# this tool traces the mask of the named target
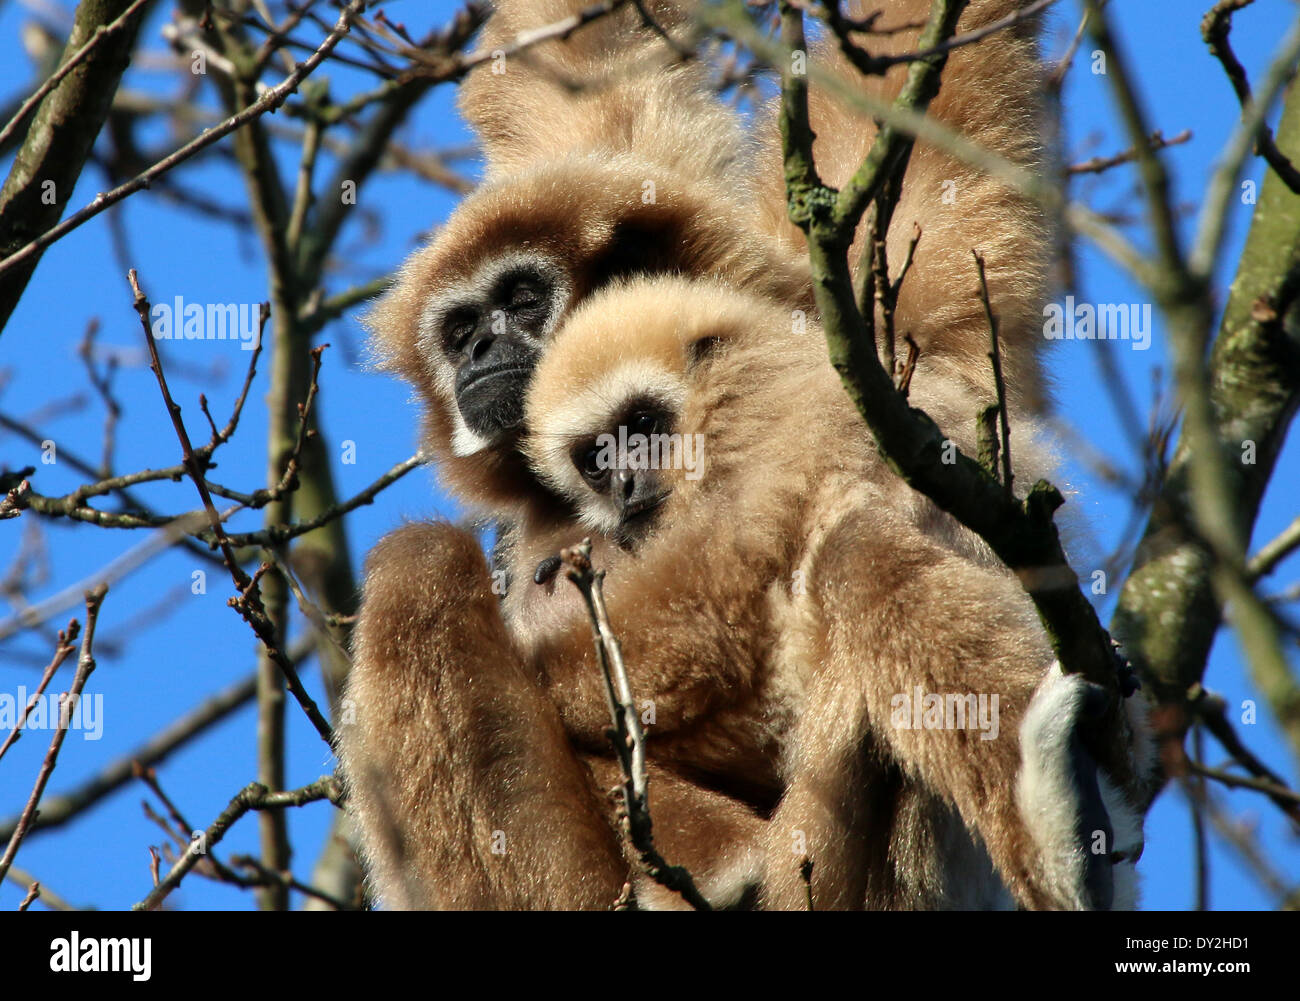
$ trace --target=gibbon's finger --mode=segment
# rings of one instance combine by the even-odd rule
[[[548,557],[539,562],[533,576],[534,582],[539,585],[549,584],[555,577],[562,565],[562,558],[557,554]]]

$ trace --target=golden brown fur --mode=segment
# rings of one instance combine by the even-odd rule
[[[722,185],[752,186],[752,172],[743,155],[737,115],[713,98],[702,62],[679,59],[673,48],[646,26],[632,4],[580,28],[569,37],[537,43],[471,73],[460,90],[460,109],[477,130],[486,155],[489,179],[520,174],[565,152],[604,156],[628,152],[639,154],[660,169]],[[502,52],[524,34],[556,23],[591,6],[582,0],[505,0],[497,4],[478,41],[483,50]],[[665,0],[651,0],[642,5],[659,26],[686,43],[690,36],[682,4]]]
[[[1017,791],[1022,762],[1020,721],[1054,661],[1031,604],[1013,575],[950,546],[955,530],[936,531],[866,439],[858,416],[836,383],[838,376],[791,331],[787,311],[713,283],[658,279],[612,288],[586,302],[567,323],[536,372],[528,403],[527,453],[547,483],[581,507],[598,503],[574,473],[573,448],[606,430],[627,400],[672,400],[678,408],[672,434],[703,436],[702,476],[671,468],[656,474],[672,487],[651,535],[631,556],[612,557],[606,592],[636,694],[659,710],[649,736],[652,761],[738,792],[744,780],[775,768],[783,796],[764,837],[763,906],[800,907],[804,898],[795,835],[816,864],[813,892],[818,907],[922,907],[996,904],[1001,887],[977,870],[984,849],[1014,900],[1027,907],[1078,907],[1089,899],[1057,858],[1058,839],[1043,843]],[[569,623],[533,640],[529,653],[570,734],[591,741],[602,724],[598,672],[571,601]],[[923,693],[998,695],[999,734],[987,740],[972,729],[913,730],[890,725],[895,697]],[[949,427],[962,427],[944,401],[919,394],[916,401]]]
[[[920,139],[913,150],[887,242],[891,271],[897,275],[916,222],[924,229],[897,307],[897,334],[910,333],[922,348],[918,382],[931,367],[975,389],[980,397],[994,395],[987,353],[987,329],[971,249],[985,255],[991,303],[998,317],[1011,407],[1041,410],[1047,395],[1041,361],[1049,238],[1044,209],[991,176]],[[985,149],[1032,171],[1043,169],[1044,71],[1038,59],[1036,17],[950,52],[939,92],[927,114]],[[814,47],[809,98],[810,123],[817,137],[813,151],[822,182],[838,189],[855,173],[878,133],[870,114],[853,106],[821,81],[816,68],[821,65],[850,92],[864,92],[891,102],[904,84],[909,65],[895,65],[882,77],[863,77],[828,41]],[[787,219],[776,105],[772,105],[760,123],[763,227],[789,246],[802,248],[804,237]],[[972,0],[958,23],[958,35],[1000,19],[1025,5],[1023,0]],[[880,26],[924,23],[931,7],[929,0],[900,0],[870,7],[884,10]],[[863,48],[879,56],[915,51],[919,30],[858,37]],[[866,227],[862,227],[848,259],[856,268]]]
[[[457,454],[455,404],[420,326],[429,301],[453,293],[502,255],[523,253],[559,262],[571,278],[565,310],[617,275],[641,270],[711,275],[808,307],[811,300],[805,261],[761,236],[737,118],[708,94],[698,66],[666,68],[668,47],[632,22],[629,8],[563,43],[548,43],[506,60],[506,74],[477,69],[462,88],[462,107],[484,137],[489,179],[403,267],[393,288],[366,317],[380,362],[412,382],[425,404],[424,439],[445,485],[470,508],[512,523],[512,538],[550,554],[572,524],[533,480],[511,444]],[[340,761],[352,787],[373,887],[391,906],[609,906],[628,870],[603,795],[611,781],[607,758],[576,762],[564,736],[546,721],[551,708],[490,641],[474,650],[507,673],[515,711],[533,721],[531,738],[505,753],[477,728],[482,715],[496,711],[493,693],[464,679],[484,667],[461,650],[495,602],[477,548],[443,527],[411,525],[385,538],[369,559],[350,691],[357,723],[340,728]],[[759,822],[745,805],[671,777],[656,777],[655,810],[661,846],[709,886],[710,873],[746,867],[702,838],[752,846],[755,836],[725,838]],[[562,828],[573,832],[566,851],[553,855],[543,847],[500,857],[490,855],[481,836],[510,795],[489,795],[498,781],[514,790],[514,777],[478,770],[478,755],[532,761],[531,777],[546,776],[556,821],[543,808],[535,825],[507,834],[510,845],[543,845]],[[548,24],[582,4],[501,3],[485,31],[484,45],[505,44],[522,28]],[[521,628],[531,625],[526,574],[510,594],[510,615]],[[442,784],[447,767],[457,771],[456,781]]]
[[[425,405],[425,445],[437,462],[443,484],[469,505],[508,515],[540,501],[510,446],[457,454],[453,447],[454,405],[440,382],[439,361],[420,329],[429,302],[457,291],[489,262],[515,252],[556,262],[571,279],[566,310],[608,280],[630,273],[709,275],[810,309],[811,293],[804,255],[766,238],[760,229],[752,167],[744,158],[745,140],[737,116],[714,98],[698,64],[668,64],[673,53],[661,39],[639,25],[630,5],[561,42],[547,42],[506,60],[507,72],[494,76],[488,63],[473,71],[462,88],[462,106],[483,138],[489,164],[486,183],[462,203],[428,245],[405,261],[391,289],[365,318],[379,362],[412,383]],[[485,30],[487,48],[514,38],[520,28],[546,25],[586,5],[571,0],[500,3]],[[576,90],[555,83],[558,74],[583,85]],[[659,13],[669,21],[670,4]]]
[[[553,701],[507,632],[477,540],[447,524],[411,524],[388,535],[368,558],[365,601],[354,644],[355,665],[338,734],[353,810],[362,827],[369,877],[382,905],[395,908],[609,908],[631,872],[613,822],[614,806],[601,794],[617,785],[617,766],[591,732],[587,743],[602,753],[575,752]],[[714,880],[745,866],[762,828],[755,814],[743,804],[662,771],[657,764],[651,769],[656,840],[674,862],[687,865],[714,899],[723,904],[731,883]]]
[[[774,319],[811,306],[802,248],[783,222],[784,194],[755,187],[737,119],[706,92],[699,69],[678,63],[626,6],[620,15],[507,60],[500,76],[481,66],[464,84],[462,102],[488,153],[487,181],[403,267],[393,288],[366,318],[380,359],[414,385],[425,405],[424,440],[445,485],[470,508],[512,522],[511,591],[499,608],[477,542],[446,525],[409,525],[391,534],[370,554],[350,692],[356,724],[340,727],[340,760],[351,787],[374,887],[391,906],[599,907],[611,902],[629,868],[602,793],[612,782],[604,707],[585,621],[565,583],[542,588],[526,581],[535,562],[577,539],[571,511],[537,483],[510,439],[492,447],[457,451],[455,402],[420,324],[430,301],[456,292],[496,258],[522,253],[557,262],[571,278],[561,319],[606,284],[630,273],[680,273],[757,293]],[[787,511],[825,510],[825,483],[850,484],[863,460],[856,454],[773,481],[780,486],[697,523],[707,561],[638,566],[635,596],[624,599],[615,577],[610,591],[632,664],[647,664],[656,711],[652,804],[661,848],[725,903],[753,873],[791,767],[782,757],[799,702],[785,690],[803,630],[786,628],[788,594],[752,585],[784,579],[814,544],[791,529]],[[953,166],[958,204],[945,207],[921,195],[950,165],[919,148],[894,230],[905,233],[916,215],[927,230],[899,307],[899,327],[923,343],[916,396],[963,443],[987,392],[983,332],[971,324],[979,299],[950,295],[969,267],[968,235],[985,251],[1017,388],[1012,403],[1039,398],[1032,340],[1020,335],[1042,289],[1041,219],[1003,191]],[[988,903],[982,888],[966,896],[944,881],[941,859],[992,869],[933,788],[900,770],[886,748],[851,768],[877,792],[868,803],[838,791],[858,833],[894,810],[890,840],[870,842],[870,887],[847,886],[834,903],[916,906]],[[844,517],[813,531],[860,532],[885,549],[862,558],[897,558],[882,530],[895,520],[956,560],[984,555],[968,536],[945,523],[934,533],[934,512],[900,483],[880,478],[851,492]],[[843,415],[842,392],[821,373],[804,383],[822,349],[815,328],[795,351],[788,336],[759,369],[772,374],[772,414],[736,423],[744,456],[793,408]],[[954,60],[937,108],[972,115],[1005,155],[1031,162],[1037,133],[1019,93],[1005,115],[984,110],[990,76],[977,59]],[[865,150],[871,132],[813,90],[823,176],[832,181]],[[485,45],[505,46],[519,29],[547,24],[584,5],[573,0],[502,1],[485,30]],[[1007,80],[1026,80],[1035,72],[1030,43],[987,48]],[[901,593],[922,602],[948,595],[941,561],[927,563]],[[805,568],[848,589],[864,584],[826,560]],[[854,529],[863,489],[883,506],[882,520]],[[909,641],[888,618],[890,592],[874,592],[884,635]],[[1029,877],[1007,870],[1022,900],[1048,902]],[[929,3],[908,0],[890,5],[897,21],[923,17]],[[790,904],[789,885],[768,882],[769,904]],[[968,630],[955,638],[981,654],[991,639]],[[653,7],[662,24],[679,25],[671,4]],[[597,537],[597,561],[614,562],[617,552]],[[505,855],[489,850],[492,831],[505,832]],[[638,887],[646,901],[671,904],[650,887]]]

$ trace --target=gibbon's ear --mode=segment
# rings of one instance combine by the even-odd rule
[[[717,335],[704,335],[690,342],[687,346],[687,365],[688,371],[693,371],[709,361],[722,349],[724,338]]]

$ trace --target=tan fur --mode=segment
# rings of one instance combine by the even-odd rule
[[[487,158],[489,178],[519,174],[566,151],[604,156],[628,152],[646,155],[659,166],[673,172],[747,190],[752,186],[752,172],[744,159],[738,117],[710,93],[706,68],[700,61],[684,61],[652,30],[647,29],[633,5],[629,4],[581,28],[566,39],[546,41],[473,70],[460,89],[460,108],[479,134]],[[591,6],[586,0],[506,0],[498,3],[478,42],[487,51],[502,51],[524,33],[554,24]],[[642,5],[660,27],[689,43],[684,5],[666,0],[652,0]]]
[[[411,524],[388,535],[368,557],[366,595],[354,645],[356,663],[336,733],[353,812],[360,823],[368,873],[382,905],[391,908],[609,908],[629,874],[607,791],[618,783],[618,766],[608,754],[574,753],[555,709],[508,638],[477,541],[449,525]],[[659,769],[651,768],[656,840],[675,862],[686,865],[724,901],[731,887],[720,881],[758,839],[763,826],[755,813],[743,804]],[[472,641],[474,657],[463,654]]]
[[[429,244],[405,261],[392,288],[365,316],[378,362],[412,383],[425,405],[424,444],[436,460],[443,485],[472,506],[490,508],[496,517],[538,500],[510,447],[457,456],[452,449],[454,413],[438,353],[420,336],[420,320],[430,303],[459,289],[484,265],[507,254],[533,255],[557,262],[570,279],[568,309],[612,276],[631,270],[709,276],[811,309],[808,267],[803,254],[766,238],[760,226],[752,167],[744,157],[745,139],[736,115],[715,99],[698,64],[677,64],[667,44],[639,24],[630,6],[577,32],[568,42],[548,42],[507,60],[507,72],[495,76],[487,64],[475,70],[462,87],[462,107],[482,136],[488,157],[488,181],[457,208]],[[487,48],[513,39],[520,29],[544,26],[587,5],[574,0],[531,0],[499,4],[485,31]],[[658,5],[659,16],[672,24],[671,5]]]
[[[473,510],[512,522],[518,583],[508,610],[520,632],[543,630],[561,602],[536,603],[537,589],[526,586],[530,554],[551,555],[572,526],[552,507],[510,445],[458,456],[453,445],[455,421],[447,374],[421,334],[421,320],[430,302],[454,292],[492,261],[516,253],[559,262],[569,277],[567,310],[621,269],[712,275],[809,308],[807,263],[761,236],[739,121],[708,92],[699,66],[669,66],[668,47],[632,22],[629,8],[561,43],[547,43],[507,60],[507,74],[477,69],[462,88],[462,107],[480,132],[488,157],[488,180],[402,268],[392,289],[366,316],[379,363],[410,380],[425,404],[424,439],[445,485]],[[473,542],[446,526],[410,525],[388,536],[370,555],[349,695],[356,708],[356,726],[340,725],[340,762],[351,787],[372,884],[388,906],[607,907],[629,869],[594,772],[608,780],[610,762],[590,753],[576,760],[565,735],[554,727],[554,708],[522,679]],[[746,867],[713,839],[759,821],[748,805],[656,770],[655,813],[661,846],[711,886]],[[507,856],[491,855],[484,838],[509,818],[519,778],[491,766],[495,760],[516,760],[527,778],[545,782],[552,802],[523,833],[508,834]],[[584,6],[571,0],[500,3],[484,32],[483,45],[507,44],[520,29],[543,26]],[[482,718],[499,712],[498,703],[510,705],[530,732],[514,743],[508,727],[482,732]],[[538,846],[555,836],[566,836],[566,850],[553,855]],[[667,6],[651,5],[662,24],[677,23]],[[485,639],[466,655],[463,644],[481,632]],[[484,678],[487,669],[502,675],[497,685]],[[602,737],[587,742],[609,755]],[[753,845],[752,834],[733,843]]]
[[[402,268],[395,286],[366,317],[379,361],[411,382],[425,404],[424,439],[446,487],[471,509],[513,523],[508,560],[515,584],[499,609],[475,540],[447,525],[409,525],[388,536],[370,555],[349,692],[356,725],[340,724],[340,759],[360,822],[372,883],[390,906],[595,907],[609,904],[630,867],[604,796],[610,773],[604,704],[585,617],[566,581],[538,587],[528,580],[532,565],[576,539],[573,516],[537,483],[512,443],[457,456],[447,377],[419,331],[424,310],[503,255],[534,254],[559,263],[569,277],[566,315],[607,282],[630,270],[712,279],[767,299],[764,329],[812,303],[803,249],[784,224],[784,192],[755,180],[737,118],[707,93],[699,66],[679,63],[627,6],[620,14],[506,60],[504,76],[479,67],[462,87],[462,108],[483,137],[488,180]],[[669,860],[685,863],[718,900],[737,900],[752,876],[790,765],[783,760],[806,681],[791,669],[826,639],[805,602],[792,602],[785,584],[794,565],[834,578],[832,563],[817,562],[826,540],[848,530],[860,455],[797,470],[693,525],[708,561],[683,567],[679,559],[638,564],[635,589],[610,581],[611,600],[634,671],[646,671],[657,712],[651,768],[656,829]],[[1040,220],[985,182],[959,182],[956,208],[905,193],[896,233],[918,215],[927,231],[899,311],[899,327],[923,342],[915,397],[968,448],[973,416],[987,395],[982,342],[972,341],[974,300],[952,298],[953,274],[965,275],[966,233],[984,237],[996,308],[1016,330],[1042,290]],[[936,806],[936,792],[886,762],[861,773],[880,794],[854,809],[865,824],[872,809],[892,809],[899,819],[865,890],[842,900],[890,907],[986,904],[997,881],[951,808]],[[772,412],[737,422],[738,456],[757,454],[775,424],[829,409],[842,420],[842,392],[808,367],[821,349],[815,327],[801,347],[755,351],[756,372],[770,373]],[[899,482],[878,477],[865,489],[907,526],[930,519],[926,542],[969,563],[988,556],[968,534],[941,520]],[[586,5],[580,0],[501,0],[483,35],[486,46],[506,45],[522,29],[548,24]],[[943,93],[959,92],[997,143],[1013,121],[1032,160],[1035,124],[983,110],[990,72],[955,58]],[[833,106],[814,93],[824,175],[831,179],[866,148],[870,126],[832,124]],[[967,893],[946,883],[935,853],[986,871]],[[1030,400],[1038,396],[1030,343],[1007,364]],[[1006,79],[1028,79],[1032,45],[1001,49]],[[627,335],[669,303],[647,300],[638,309],[606,318]],[[826,523],[814,529],[815,547],[789,530],[790,520],[815,510]],[[929,4],[898,0],[892,20],[922,17]],[[651,5],[661,24],[684,31],[672,3]],[[597,562],[617,564],[617,548],[597,537]],[[647,904],[672,904],[652,887],[637,886]],[[506,855],[492,854],[487,836],[506,834]],[[614,265],[631,246],[640,255],[633,267]],[[731,485],[751,474],[710,470]],[[768,903],[790,903],[771,882]],[[948,218],[957,209],[970,214],[971,226]],[[775,163],[770,133],[762,155]],[[964,64],[969,84],[950,74]]]
[[[997,903],[1000,889],[987,868],[982,890],[973,893],[961,868],[987,851],[1003,884],[1023,907],[1075,907],[1078,890],[1054,883],[1016,798],[1020,719],[1054,659],[1029,600],[1010,572],[969,558],[949,542],[954,533],[930,531],[900,480],[882,464],[828,364],[790,331],[786,311],[714,283],[658,279],[612,288],[586,302],[562,329],[536,374],[528,402],[528,453],[546,480],[579,505],[597,503],[568,478],[571,445],[604,431],[620,399],[640,399],[648,372],[654,386],[676,379],[684,402],[672,432],[704,435],[704,476],[693,481],[681,470],[659,470],[672,488],[653,536],[630,556],[611,555],[606,593],[637,698],[654,702],[658,719],[649,736],[651,760],[739,791],[763,761],[776,768],[783,795],[764,838],[763,905],[794,909],[805,899],[794,844],[804,844],[816,865],[813,890],[818,907],[926,907]],[[590,740],[603,722],[596,691],[599,676],[576,616],[568,629],[535,639],[531,657],[570,734]],[[912,730],[891,725],[892,698],[920,687],[924,693],[999,695],[999,737],[987,741],[971,730]],[[572,418],[549,425],[550,414],[587,406],[594,417],[584,429]],[[719,343],[704,361],[692,362],[695,343]],[[943,420],[943,400],[915,400]]]
[[[922,140],[913,150],[886,245],[892,272],[897,276],[916,222],[924,229],[897,307],[898,341],[906,331],[917,340],[923,356],[985,397],[994,395],[987,355],[988,334],[971,249],[977,249],[985,256],[991,302],[998,318],[1012,409],[1042,410],[1048,394],[1041,364],[1049,230],[1043,209],[997,180]],[[1037,18],[950,52],[939,92],[927,114],[984,148],[1034,172],[1043,169],[1043,70],[1037,56]],[[878,133],[872,117],[840,98],[813,75],[810,84],[810,123],[817,137],[813,150],[821,179],[831,187],[842,187],[856,171]],[[792,247],[803,247],[805,238],[787,219],[776,104],[771,105],[759,124],[764,228]],[[893,101],[907,77],[908,64],[893,66],[884,77],[864,77],[825,41],[813,51],[814,64],[824,66],[849,89]],[[973,0],[959,20],[958,35],[999,19],[1024,6],[1023,0]],[[883,9],[882,26],[926,22],[931,6],[929,0],[896,0],[871,7]],[[919,30],[858,38],[873,56],[915,51]],[[856,267],[866,229],[863,225],[848,259]]]

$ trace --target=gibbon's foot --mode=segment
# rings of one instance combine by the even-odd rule
[[[1082,742],[1081,723],[1105,712],[1107,692],[1077,675],[1065,675],[1055,663],[1036,691],[1021,725],[1022,766],[1017,793],[1025,820],[1039,848],[1047,879],[1063,908],[1099,910],[1126,909],[1135,905],[1135,874],[1132,868],[1142,850],[1141,820],[1123,793],[1098,767]]]

